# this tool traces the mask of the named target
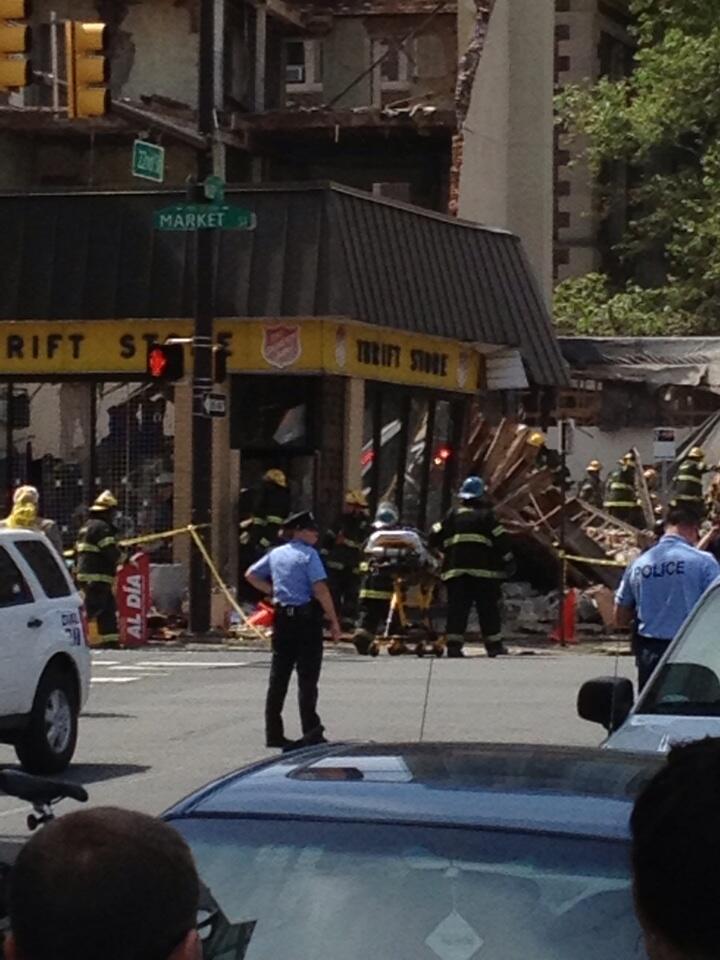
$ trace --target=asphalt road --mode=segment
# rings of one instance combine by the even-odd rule
[[[200,785],[251,760],[271,754],[264,746],[262,715],[270,654],[237,651],[150,650],[94,653],[92,692],[80,723],[79,746],[67,778],[86,784],[93,804],[114,804],[158,813]],[[575,653],[519,655],[491,660],[479,656],[457,661],[386,657],[373,660],[342,651],[328,652],[321,682],[320,712],[330,737],[337,739],[416,740],[420,735],[429,674],[432,668],[424,739],[545,742],[596,745],[602,738],[602,730],[575,717],[575,696],[582,680],[615,671],[614,658]],[[24,834],[27,808],[16,800],[0,796],[0,835]],[[294,685],[285,710],[287,735],[298,735]],[[13,765],[15,761],[11,747],[0,746],[0,763]],[[634,675],[630,658],[617,660],[620,674]],[[67,801],[60,809],[70,810],[74,804]]]

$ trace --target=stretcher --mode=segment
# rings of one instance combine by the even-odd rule
[[[421,657],[429,653],[439,657],[443,655],[444,645],[434,632],[430,617],[430,610],[436,587],[439,581],[439,561],[427,548],[419,532],[412,529],[376,530],[370,537],[364,549],[365,559],[370,575],[384,575],[392,580],[393,591],[382,632],[373,637],[366,633],[358,632],[354,639],[359,652],[376,657],[385,644],[389,654],[395,656],[413,652]],[[412,607],[418,611],[419,619],[411,620],[408,611]]]

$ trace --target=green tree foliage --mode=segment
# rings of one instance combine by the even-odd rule
[[[602,275],[594,274],[560,284],[556,292],[556,318],[561,331],[603,335],[720,334],[720,0],[629,0],[637,46],[635,69],[630,77],[615,81],[605,78],[590,87],[570,87],[559,98],[559,117],[568,130],[583,136],[590,168],[605,185],[604,203],[613,204],[609,172],[623,163],[629,185],[630,221],[617,251],[631,277],[642,260],[652,254],[664,273],[652,288],[633,282],[618,290]]]

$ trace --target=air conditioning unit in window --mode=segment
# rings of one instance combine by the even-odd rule
[[[305,76],[306,74],[304,65],[286,65],[286,83],[291,84],[301,84],[305,83]]]

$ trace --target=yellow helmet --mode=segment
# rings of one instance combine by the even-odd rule
[[[100,512],[111,509],[117,508],[118,502],[116,498],[110,490],[104,490],[97,498],[90,508],[90,512]]]
[[[368,508],[368,501],[362,490],[350,490],[346,493],[345,500],[346,505],[357,506],[363,508]]]
[[[531,445],[537,447],[542,447],[545,443],[545,439],[544,435],[540,432],[536,431],[531,434],[527,441]]]
[[[626,452],[623,456],[618,462],[619,464],[624,465],[635,465],[635,456],[630,452]]]
[[[586,469],[587,472],[600,472],[602,469],[602,465],[599,460],[593,459],[588,465]]]
[[[700,461],[705,459],[705,454],[702,448],[695,446],[689,451],[688,456],[689,459],[698,460]]]
[[[284,488],[287,488],[287,479],[285,474],[282,470],[274,468],[267,470],[263,476],[263,480]]]

